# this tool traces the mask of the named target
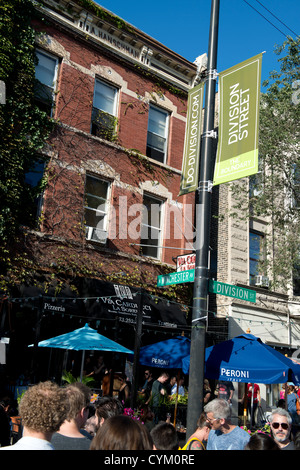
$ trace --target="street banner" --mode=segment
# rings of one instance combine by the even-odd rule
[[[204,83],[201,83],[190,90],[188,94],[188,99],[187,116],[185,137],[182,170],[179,196],[180,195],[186,194],[197,190],[199,183],[198,179],[199,169],[199,160],[201,139],[202,117]]]
[[[219,97],[220,101],[219,116],[219,135],[218,146],[213,184],[216,185],[245,177],[257,173],[258,169],[258,145],[259,111],[262,53],[219,74]]]

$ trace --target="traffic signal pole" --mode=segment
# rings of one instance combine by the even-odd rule
[[[201,144],[199,180],[199,185],[196,195],[196,240],[195,247],[196,255],[192,320],[189,378],[189,392],[187,412],[187,439],[195,430],[197,421],[203,409],[203,388],[204,382],[205,348],[206,320],[208,312],[209,255],[212,186],[216,148],[216,135],[214,129],[215,105],[217,52],[218,38],[219,8],[220,0],[212,0],[211,9],[210,28],[208,50],[208,66],[206,84],[204,119],[204,127]]]

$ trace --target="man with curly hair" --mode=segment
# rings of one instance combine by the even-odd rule
[[[53,434],[57,431],[65,420],[68,412],[69,406],[65,390],[54,383],[47,381],[29,387],[21,399],[19,406],[19,412],[23,428],[23,433],[22,438],[17,441],[14,445],[3,447],[0,450],[54,450],[54,446],[50,443]]]
[[[91,394],[91,390],[84,384],[80,382],[76,382],[69,385],[65,388],[69,404],[69,410],[66,419],[62,424],[59,430],[53,435],[51,443],[56,450],[89,450],[92,438],[92,437],[88,432],[83,429],[86,423],[88,417]]]

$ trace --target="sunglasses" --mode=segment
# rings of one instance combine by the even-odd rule
[[[279,427],[280,426],[281,426],[283,430],[287,430],[289,427],[290,426],[286,423],[282,423],[274,422],[271,424],[274,429],[278,429]]]
[[[206,417],[206,421],[210,423],[212,423],[216,420],[218,420],[218,418],[210,418]]]

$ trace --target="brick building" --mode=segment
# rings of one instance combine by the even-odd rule
[[[119,341],[130,349],[134,348],[136,316],[139,309],[143,308],[143,333],[150,336],[149,342],[159,338],[162,333],[180,334],[184,330],[189,335],[187,314],[191,291],[180,286],[156,289],[157,275],[176,270],[176,255],[193,251],[193,230],[194,194],[179,196],[188,90],[200,80],[200,68],[96,4],[79,1],[71,2],[46,0],[36,7],[38,15],[31,21],[36,31],[36,103],[55,120],[56,125],[33,171],[26,177],[32,186],[43,176],[47,182],[44,191],[37,202],[37,217],[24,228],[24,239],[26,250],[34,268],[25,283],[15,289],[6,308],[6,323],[9,310],[14,326],[10,341],[10,351],[16,347],[22,357],[28,355],[27,344],[74,329],[87,322],[93,327]],[[38,357],[47,356],[47,352],[36,350]]]
[[[159,341],[172,334],[190,333],[189,306],[192,300],[192,284],[156,288],[157,276],[176,270],[176,256],[193,252],[194,210],[194,193],[179,197],[188,90],[201,81],[201,58],[192,63],[175,53],[141,31],[92,2],[56,0],[44,0],[37,9],[41,15],[32,21],[37,32],[36,51],[38,59],[36,101],[56,120],[57,124],[32,174],[27,179],[33,184],[44,175],[47,179],[45,191],[37,202],[37,221],[24,229],[24,246],[35,268],[25,284],[13,292],[9,303],[5,307],[2,323],[13,325],[9,349],[15,353],[9,359],[12,367],[17,371],[32,357],[28,344],[83,326],[86,321],[100,332],[130,348],[134,349],[137,312],[143,310],[142,344]],[[250,330],[253,334],[290,355],[299,348],[299,303],[288,291],[274,292],[268,288],[268,272],[254,273],[257,266],[257,244],[262,236],[270,236],[270,220],[231,218],[228,209],[235,205],[229,183],[213,189],[213,211],[219,218],[213,218],[211,236],[211,276],[218,281],[256,290],[256,304],[220,295],[210,295],[207,335],[208,345]],[[44,369],[50,355],[47,351],[35,350],[42,368],[37,374],[48,375],[56,371]],[[270,389],[264,399],[270,403],[274,399]],[[63,358],[60,352],[54,352],[58,362]],[[249,184],[243,180],[234,184]]]

